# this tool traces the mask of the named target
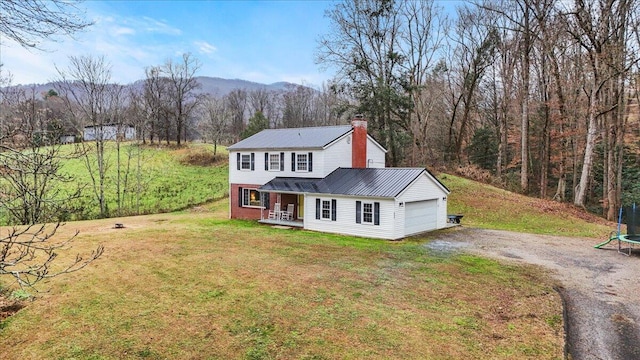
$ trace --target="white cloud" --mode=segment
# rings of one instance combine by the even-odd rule
[[[207,54],[211,54],[217,51],[217,48],[213,45],[205,41],[194,41],[194,45],[197,46],[201,53]]]
[[[120,36],[121,35],[135,35],[136,33],[137,32],[133,29],[128,27],[119,27],[117,26],[113,28],[113,34],[116,35]]]
[[[177,36],[182,35],[182,30],[171,26],[164,21],[158,20],[148,17],[142,17],[143,22],[139,22],[143,29],[148,32],[153,33],[157,33],[161,34]]]

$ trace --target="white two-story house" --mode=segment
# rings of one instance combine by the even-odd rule
[[[388,239],[397,239],[446,226],[448,189],[424,168],[385,168],[385,149],[367,133],[367,121],[356,117],[350,125],[304,128],[270,129],[260,132],[229,147],[230,218],[255,219],[265,223],[290,225],[312,230]]]

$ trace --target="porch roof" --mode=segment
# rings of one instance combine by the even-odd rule
[[[284,177],[277,177],[258,188],[259,191],[268,192],[297,193],[302,193],[317,192],[316,183],[322,179],[318,178],[306,178]]]

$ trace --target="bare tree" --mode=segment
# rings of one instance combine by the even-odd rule
[[[406,125],[412,105],[407,92],[408,84],[406,80],[407,76],[404,65],[405,59],[401,54],[400,37],[403,19],[400,15],[399,2],[376,0],[337,3],[333,9],[328,11],[327,15],[331,22],[331,32],[320,39],[317,54],[317,63],[336,66],[338,70],[335,81],[346,87],[359,102],[357,110],[367,116],[370,130],[389,151],[387,154],[389,163],[396,165],[402,160],[406,141]]]
[[[83,19],[84,14],[77,5],[78,1],[58,0],[1,0],[0,5],[0,33],[24,47],[38,47],[39,43],[46,39],[51,39],[56,35],[71,35],[93,24]]]
[[[494,52],[499,41],[499,33],[493,24],[489,12],[481,8],[461,7],[458,11],[458,16],[451,39],[454,47],[451,53],[451,71],[447,72],[449,80],[450,117],[449,137],[448,141],[450,154],[460,159],[463,153],[464,145],[468,140],[473,120],[477,107],[477,94],[481,81],[492,64]]]
[[[73,153],[63,154],[59,141],[60,131],[55,125],[57,120],[52,118],[54,112],[46,106],[45,100],[38,99],[34,88],[27,90],[15,87],[13,96],[3,99],[1,105],[8,112],[0,115],[1,130],[3,137],[0,141],[0,179],[0,191],[4,194],[0,198],[0,206],[6,214],[3,220],[13,224],[31,224],[55,221],[65,221],[73,210],[71,201],[79,197],[80,190],[78,186],[75,191],[62,191],[60,185],[64,183],[72,183],[75,178],[61,172],[62,159],[74,157]]]
[[[68,249],[77,233],[69,238],[62,241],[53,240],[57,231],[61,225],[59,224],[49,226],[45,225],[31,225],[20,228],[15,227],[9,231],[7,235],[0,238],[0,275],[12,276],[20,287],[32,287],[41,280],[77,271],[85,267],[101,256],[105,249],[101,244],[86,257],[77,254],[74,259],[59,259],[60,252]]]
[[[240,135],[245,126],[245,119],[247,108],[247,90],[236,89],[226,95],[224,99],[227,108],[231,114],[230,132],[235,138],[232,140],[236,141],[240,139]]]
[[[216,98],[212,96],[207,96],[201,103],[200,109],[201,115],[200,129],[204,137],[205,141],[211,141],[214,145],[214,155],[217,155],[217,145],[225,138],[229,136],[228,132],[231,115],[225,105],[225,102],[221,99]]]
[[[180,145],[183,138],[186,134],[186,125],[197,106],[198,102],[198,98],[194,91],[200,87],[195,76],[200,67],[199,61],[187,53],[182,55],[182,61],[178,63],[168,60],[161,68],[161,73],[167,80],[167,84],[170,96],[169,97],[170,103],[169,110],[173,118],[173,123],[175,127],[177,145]]]
[[[436,69],[437,59],[444,37],[444,27],[449,23],[441,9],[432,1],[409,1],[401,3],[400,12],[403,23],[400,34],[401,42],[401,54],[407,60],[403,65],[408,76],[410,97],[413,111],[409,115],[408,130],[412,138],[411,156],[410,161],[411,165],[423,164],[429,159],[434,160],[434,143],[429,135],[436,133],[437,123],[437,118],[443,113],[441,105],[443,101],[442,84],[437,85],[439,72],[444,70],[443,65]]]
[[[289,85],[286,90],[282,95],[283,105],[283,115],[282,122],[284,127],[292,128],[297,127],[307,127],[316,125],[313,109],[314,91],[313,89],[300,85]]]
[[[84,162],[92,182],[92,188],[100,210],[100,216],[104,218],[108,214],[105,191],[107,171],[110,165],[110,161],[106,155],[105,146],[107,138],[105,127],[111,122],[115,110],[120,105],[115,97],[118,87],[111,84],[111,65],[102,57],[96,58],[88,56],[70,57],[70,64],[68,70],[57,69],[60,77],[56,84],[60,92],[61,97],[65,100],[69,113],[73,118],[81,133],[89,128],[93,130],[93,139],[88,143],[84,142],[80,143],[84,154]]]

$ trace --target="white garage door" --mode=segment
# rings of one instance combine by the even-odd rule
[[[437,228],[437,199],[430,200],[405,203],[405,235],[408,235],[435,229]]]

